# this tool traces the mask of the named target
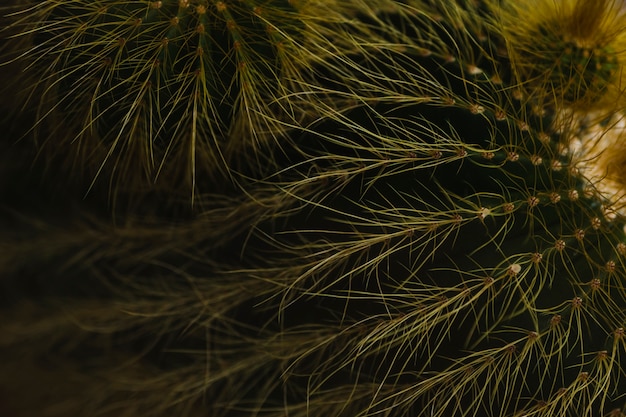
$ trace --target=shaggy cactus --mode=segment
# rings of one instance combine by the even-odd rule
[[[535,20],[543,30],[514,33],[510,25],[516,6],[504,1],[388,1],[351,15],[342,28],[354,28],[354,49],[319,63],[311,70],[310,96],[324,96],[316,103],[325,115],[302,131],[290,132],[290,149],[275,157],[276,173],[251,184],[244,194],[202,196],[204,212],[189,222],[175,216],[164,226],[156,208],[154,219],[130,219],[117,227],[83,212],[71,220],[6,222],[10,234],[1,244],[0,265],[7,274],[2,290],[13,295],[0,330],[0,349],[7,362],[4,388],[20,409],[56,415],[164,416],[169,415],[264,416],[419,417],[624,416],[626,412],[626,244],[621,114],[619,86],[623,18],[613,3],[566,0],[564,9],[537,6]],[[572,42],[559,28],[588,15],[585,38],[603,51],[600,65],[584,65],[573,74],[566,60],[549,65],[544,55],[532,66],[533,53],[520,64],[519,45],[530,45],[529,32],[538,45]],[[31,387],[32,376],[47,383],[44,388]],[[541,78],[525,71],[537,67]],[[558,17],[564,24],[550,31]]]
[[[514,62],[520,84],[537,95],[541,93],[547,95],[547,100],[553,100],[554,96],[568,104],[577,106],[587,112],[594,101],[601,100],[610,103],[614,102],[617,93],[621,90],[619,52],[623,51],[624,43],[621,3],[613,0],[603,0],[595,2],[579,0],[574,1],[550,2],[530,0],[530,2],[506,4],[501,16],[511,58]]]
[[[227,171],[243,153],[249,166],[263,159],[261,149],[278,136],[298,116],[280,98],[292,93],[299,64],[306,58],[296,45],[303,27],[302,16],[286,1],[209,1],[179,0],[151,1],[111,0],[98,2],[77,0],[67,1],[48,0],[21,6],[8,17],[15,39],[8,41],[8,53],[24,71],[11,83],[21,83],[27,91],[24,108],[36,110],[35,130],[43,158],[58,153],[70,167],[73,177],[85,175],[90,181],[102,173],[115,186],[125,187],[137,179],[149,184],[160,178],[173,189],[195,187],[195,180]]]
[[[624,133],[617,130],[615,120],[599,120],[594,112],[615,112],[607,103],[620,92],[607,90],[607,84],[619,85],[619,73],[597,64],[586,69],[591,74],[574,74],[556,61],[551,71],[552,82],[539,84],[527,95],[528,86],[518,84],[521,71],[516,60],[509,61],[503,46],[523,42],[499,27],[504,20],[495,8],[460,2],[460,6],[422,4],[420,8],[400,7],[398,12],[377,17],[418,40],[399,49],[393,41],[385,52],[353,58],[364,71],[347,82],[351,91],[376,92],[362,99],[369,102],[315,128],[318,142],[307,137],[300,147],[316,168],[290,184],[294,189],[318,181],[327,193],[301,197],[311,203],[300,215],[274,222],[260,237],[256,258],[271,260],[253,272],[274,283],[280,296],[280,336],[308,334],[315,347],[294,360],[289,369],[294,381],[306,374],[307,396],[299,399],[305,416],[325,413],[339,391],[348,397],[334,415],[453,416],[544,416],[565,415],[580,416],[623,415],[626,384],[624,373],[626,294],[624,290],[625,216],[623,209],[623,155],[614,154]],[[598,22],[616,18],[614,5],[605,1],[599,14],[595,4],[580,1],[568,3],[577,18],[592,9]],[[579,113],[570,113],[582,96],[570,97],[571,90],[596,97],[585,123]],[[605,44],[605,51],[616,50],[621,41],[617,35]],[[611,54],[606,62],[618,63],[622,56]],[[603,177],[611,178],[611,192],[605,187]],[[551,39],[532,37],[538,45]],[[602,83],[586,82],[598,78]]]

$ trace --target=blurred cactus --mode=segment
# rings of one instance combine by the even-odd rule
[[[626,39],[623,29],[623,17],[621,1],[605,0],[593,2],[581,0],[570,0],[559,2],[531,1],[522,4],[510,2],[503,6],[502,20],[509,53],[515,65],[519,83],[537,96],[541,94],[548,100],[558,99],[563,103],[576,106],[587,112],[589,106],[598,106],[597,100],[614,106],[617,93],[621,94],[621,61]]]
[[[0,350],[9,361],[0,386],[13,397],[17,409],[53,415],[166,416],[454,416],[624,416],[626,412],[626,290],[626,233],[621,73],[623,16],[616,3],[567,0],[558,8],[550,0],[532,2],[527,25],[515,32],[512,17],[523,9],[505,1],[388,1],[341,10],[345,18],[336,28],[352,34],[349,48],[325,34],[327,54],[310,69],[307,89],[320,120],[289,134],[289,147],[274,155],[275,173],[251,182],[245,193],[198,195],[204,211],[190,220],[155,212],[153,217],[118,219],[116,226],[80,206],[71,220],[11,212],[0,254],[7,319],[0,323]],[[570,42],[573,49],[564,58],[536,52]],[[33,378],[54,386],[53,398],[45,398],[49,388],[33,386]]]

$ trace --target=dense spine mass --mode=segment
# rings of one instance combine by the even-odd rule
[[[0,350],[11,359],[1,387],[15,397],[16,407],[56,415],[167,416],[274,416],[417,417],[626,416],[626,289],[626,214],[624,210],[620,134],[621,18],[615,2],[567,0],[558,8],[549,1],[531,0],[530,20],[513,33],[512,21],[521,6],[503,1],[390,1],[370,5],[349,1],[332,25],[343,40],[335,42],[329,31],[315,40],[326,54],[305,72],[311,124],[294,126],[284,147],[271,154],[274,172],[248,181],[245,192],[198,196],[201,209],[189,220],[154,210],[151,217],[117,219],[115,224],[82,208],[73,220],[38,221],[15,214],[0,245],[0,266],[7,274],[2,286],[10,297],[1,327]],[[52,400],[30,384],[33,374],[56,389]],[[290,5],[301,12],[317,6],[315,1]],[[559,57],[537,53],[563,47],[568,46]],[[161,12],[167,2],[153,2],[155,7],[141,13]],[[248,2],[232,2],[244,13],[250,13]],[[218,111],[231,112],[236,99]],[[129,1],[114,16],[130,11]],[[199,19],[197,10],[187,18]]]
[[[278,278],[273,264],[263,278],[282,288],[285,322],[297,315],[297,304],[316,302],[319,313],[306,323],[312,340],[329,325],[317,322],[326,310],[334,311],[342,325],[329,340],[358,327],[361,337],[349,336],[339,342],[350,354],[333,356],[316,368],[301,372],[310,376],[309,408],[326,407],[336,383],[343,392],[353,393],[346,415],[546,415],[618,415],[626,387],[618,357],[623,355],[624,297],[620,276],[624,251],[624,222],[575,166],[566,131],[559,125],[557,109],[536,97],[528,98],[505,78],[512,73],[504,59],[492,65],[487,54],[497,48],[498,39],[488,30],[472,37],[474,51],[462,51],[474,59],[428,50],[390,52],[375,63],[370,55],[367,64],[389,77],[389,84],[371,79],[366,71],[356,82],[386,88],[383,98],[344,114],[351,124],[332,121],[315,129],[323,138],[313,147],[309,138],[302,143],[309,159],[317,161],[315,176],[307,172],[306,181],[332,179],[337,190],[312,199],[312,207],[267,240],[289,254]],[[418,34],[434,24],[431,16],[408,20]],[[454,27],[441,17],[436,24],[440,32],[454,33]],[[285,327],[282,333],[305,332],[299,327]],[[415,72],[421,75],[421,85],[412,82]]]
[[[10,81],[22,83],[27,90],[26,109],[35,109],[37,121],[33,129],[45,155],[62,155],[55,163],[67,163],[75,174],[91,180],[101,175],[115,187],[124,188],[129,182],[138,181],[136,188],[159,180],[174,189],[184,186],[192,193],[197,180],[206,183],[207,177],[225,179],[216,173],[229,171],[239,153],[247,153],[246,163],[253,165],[255,158],[263,159],[261,149],[277,138],[297,116],[280,98],[295,93],[292,82],[297,76],[295,69],[303,59],[296,45],[303,26],[300,16],[288,1],[197,1],[187,0],[147,1],[96,1],[40,1],[12,15],[9,21],[17,33],[14,43],[22,46],[9,49],[23,69],[23,76]]]

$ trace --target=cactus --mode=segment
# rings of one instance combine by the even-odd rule
[[[204,213],[190,220],[170,218],[166,226],[159,214],[113,227],[106,218],[84,214],[65,220],[37,222],[27,213],[6,224],[14,232],[3,241],[0,265],[8,276],[3,289],[14,292],[1,328],[0,349],[12,365],[5,372],[11,394],[29,386],[20,406],[55,415],[382,416],[621,416],[625,415],[626,293],[624,289],[626,245],[620,86],[622,20],[616,3],[567,0],[562,8],[535,7],[530,21],[543,30],[512,32],[511,16],[519,10],[507,1],[443,1],[381,2],[348,17],[342,27],[355,31],[353,40],[362,46],[342,55],[330,54],[314,71],[310,94],[341,105],[318,108],[325,117],[289,137],[292,148],[276,156],[277,172],[252,184],[243,194],[203,196]],[[579,33],[607,56],[570,55],[585,60],[583,72],[571,72],[568,60],[550,66],[544,55],[533,66],[534,52],[564,39],[562,28],[585,17],[588,30]],[[29,384],[32,374],[55,387],[52,401]],[[551,25],[559,17],[564,25]]]
[[[262,237],[262,258],[273,260],[255,273],[275,284],[281,301],[278,317],[285,321],[280,334],[306,333],[318,349],[297,357],[289,369],[294,381],[306,374],[307,396],[300,398],[301,414],[424,416],[623,415],[626,384],[620,359],[624,353],[624,225],[621,138],[617,120],[597,121],[593,111],[606,112],[607,101],[588,105],[590,126],[562,114],[574,104],[568,94],[554,94],[570,88],[571,78],[555,75],[550,95],[542,83],[540,93],[526,96],[517,82],[516,62],[490,59],[501,44],[494,29],[464,15],[464,8],[432,10],[430,16],[407,17],[403,29],[419,34],[432,27],[458,41],[459,26],[472,43],[458,55],[436,48],[392,51],[375,63],[370,55],[367,64],[386,76],[374,81],[370,70],[354,82],[380,86],[370,104],[343,114],[350,123],[331,121],[315,130],[321,137],[315,146],[309,137],[301,147],[317,165],[302,181],[323,183],[327,194],[311,199],[311,206],[276,232],[273,225]],[[606,93],[604,83],[584,86],[596,97]],[[318,315],[299,317],[301,304],[317,311]],[[329,412],[337,391],[346,399]],[[484,12],[470,7],[471,16]],[[464,26],[450,22],[459,17]]]
[[[314,16],[307,16],[305,4],[300,12],[289,1],[195,1],[185,0],[149,1],[113,0],[96,2],[77,0],[66,2],[51,0],[31,2],[12,7],[7,13],[7,44],[4,61],[22,69],[9,82],[24,86],[23,98],[15,106],[35,113],[32,129],[36,134],[40,158],[52,165],[65,164],[73,179],[85,178],[89,187],[100,176],[114,188],[136,192],[159,180],[170,194],[181,188],[188,193],[210,191],[213,184],[229,181],[230,170],[242,169],[248,173],[272,163],[263,152],[302,116],[293,104],[298,88],[300,72],[317,53],[302,47],[302,34]],[[61,157],[49,163],[54,154]]]
[[[610,0],[604,0],[596,2],[571,1],[553,2],[532,1],[523,6],[514,4],[507,5],[503,17],[509,53],[515,64],[519,82],[527,85],[529,90],[558,97],[569,104],[585,109],[594,101],[607,98],[608,103],[613,104],[615,97],[615,93],[619,91],[620,78],[617,73],[619,65],[616,51],[620,51],[623,46],[620,34],[620,3]]]

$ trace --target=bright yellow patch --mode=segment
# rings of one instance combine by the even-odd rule
[[[594,110],[610,107],[614,109],[621,100],[624,90],[621,80],[622,67],[626,59],[626,14],[622,12],[622,3],[615,0],[529,0],[521,2],[491,0],[490,4],[498,18],[507,46],[515,77],[522,87],[533,97],[548,104]]]

